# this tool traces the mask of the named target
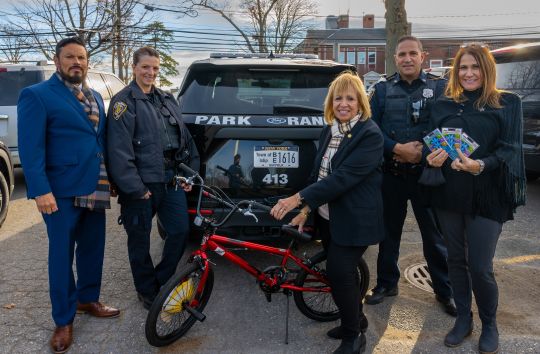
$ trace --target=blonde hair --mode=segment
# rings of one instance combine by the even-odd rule
[[[357,98],[359,105],[359,113],[362,113],[363,118],[367,119],[371,117],[371,110],[368,97],[365,90],[364,85],[362,81],[357,74],[349,70],[347,70],[339,74],[332,82],[329,87],[327,97],[326,95],[324,106],[324,117],[325,121],[328,125],[332,125],[335,118],[333,110],[333,101],[335,96],[338,95],[351,88],[357,93]]]
[[[475,104],[476,109],[487,105],[493,108],[501,108],[500,99],[502,91],[496,88],[496,63],[494,58],[489,49],[485,44],[476,42],[464,45],[460,48],[455,57],[453,63],[452,68],[449,74],[449,80],[445,92],[446,96],[459,103],[464,102],[466,99],[463,94],[464,90],[459,81],[459,69],[462,57],[467,54],[471,55],[477,61],[482,77],[481,95]]]

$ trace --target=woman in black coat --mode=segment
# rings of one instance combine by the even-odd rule
[[[496,73],[494,58],[484,44],[474,43],[462,47],[456,55],[445,95],[438,99],[431,109],[432,128],[461,128],[462,145],[465,141],[463,132],[479,145],[471,155],[458,149],[459,157],[452,162],[445,151],[438,149],[427,156],[427,163],[433,167],[441,167],[445,182],[432,190],[431,204],[435,209],[448,249],[449,274],[458,313],[454,328],[446,335],[444,343],[451,348],[457,346],[472,332],[473,322],[471,309],[472,297],[474,293],[482,328],[479,343],[479,353],[497,353],[499,346],[496,316],[498,301],[498,290],[493,271],[493,259],[498,239],[505,221],[512,219],[516,207],[525,203],[526,186],[522,147],[522,114],[520,98],[514,94],[498,90],[495,85]]]
[[[331,84],[325,102],[324,114],[327,126],[323,129],[312,175],[314,183],[289,198],[282,199],[272,208],[271,215],[280,220],[290,211],[304,203],[301,212],[292,220],[291,225],[299,225],[300,232],[310,211],[316,211],[315,221],[327,252],[327,273],[331,285],[333,298],[341,314],[341,326],[333,329],[328,333],[329,337],[342,339],[341,344],[334,353],[359,353],[365,351],[366,341],[364,333],[367,327],[367,320],[362,312],[360,285],[357,270],[357,264],[368,246],[380,242],[384,236],[383,230],[381,184],[382,179],[380,167],[383,154],[383,137],[378,127],[370,118],[371,114],[369,102],[362,81],[355,73],[345,72],[338,76]]]

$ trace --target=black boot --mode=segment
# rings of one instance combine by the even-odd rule
[[[460,345],[466,337],[472,334],[473,326],[472,311],[468,316],[464,316],[458,315],[455,322],[454,326],[450,332],[445,336],[444,344],[449,347],[456,347]]]
[[[479,354],[494,354],[498,352],[499,348],[499,336],[497,327],[496,322],[493,322],[489,324],[482,324],[482,330],[479,341]]]
[[[343,337],[341,326],[338,326],[333,328],[327,332],[327,336],[333,339],[342,339]],[[361,333],[365,333],[367,331],[368,325],[368,321],[364,313],[360,313],[360,321],[359,328]]]
[[[357,337],[353,339],[343,339],[340,345],[332,354],[359,354],[364,352],[366,348],[366,339],[365,334],[362,333]]]

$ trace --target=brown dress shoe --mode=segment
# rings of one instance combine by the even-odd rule
[[[96,317],[107,318],[115,317],[119,316],[120,312],[118,309],[107,306],[99,302],[93,302],[85,304],[77,304],[77,313],[87,313],[91,315]]]
[[[71,323],[69,325],[57,327],[56,328],[50,341],[51,351],[56,354],[59,354],[67,352],[72,343],[72,331],[73,327]]]

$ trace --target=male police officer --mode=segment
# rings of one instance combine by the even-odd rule
[[[405,36],[400,38],[396,49],[395,60],[398,72],[375,85],[371,103],[373,118],[379,125],[385,137],[384,149],[383,182],[382,188],[384,208],[385,240],[380,243],[377,264],[377,284],[370,294],[366,296],[366,304],[377,304],[383,301],[385,296],[394,296],[398,294],[398,282],[400,275],[398,264],[399,250],[402,230],[407,211],[407,201],[410,200],[419,226],[423,242],[423,250],[428,266],[437,300],[442,303],[447,313],[455,316],[456,311],[448,276],[447,260],[447,252],[431,210],[422,205],[417,184],[422,168],[420,164],[422,153],[422,138],[428,133],[429,119],[425,106],[444,92],[445,81],[425,73],[421,69],[424,56],[421,42],[413,36]]]
[[[118,188],[119,202],[121,206],[121,220],[128,235],[128,253],[136,290],[145,308],[149,308],[162,285],[173,275],[183,252],[189,231],[185,191],[189,191],[191,187],[181,188],[173,183],[178,163],[184,162],[196,171],[199,167],[199,156],[192,139],[181,118],[179,107],[174,98],[154,86],[159,70],[159,53],[152,48],[143,47],[134,52],[133,67],[134,80],[125,88],[112,98],[108,116],[108,159],[111,178]],[[152,217],[156,213],[167,235],[160,262],[155,268],[149,253]]]

